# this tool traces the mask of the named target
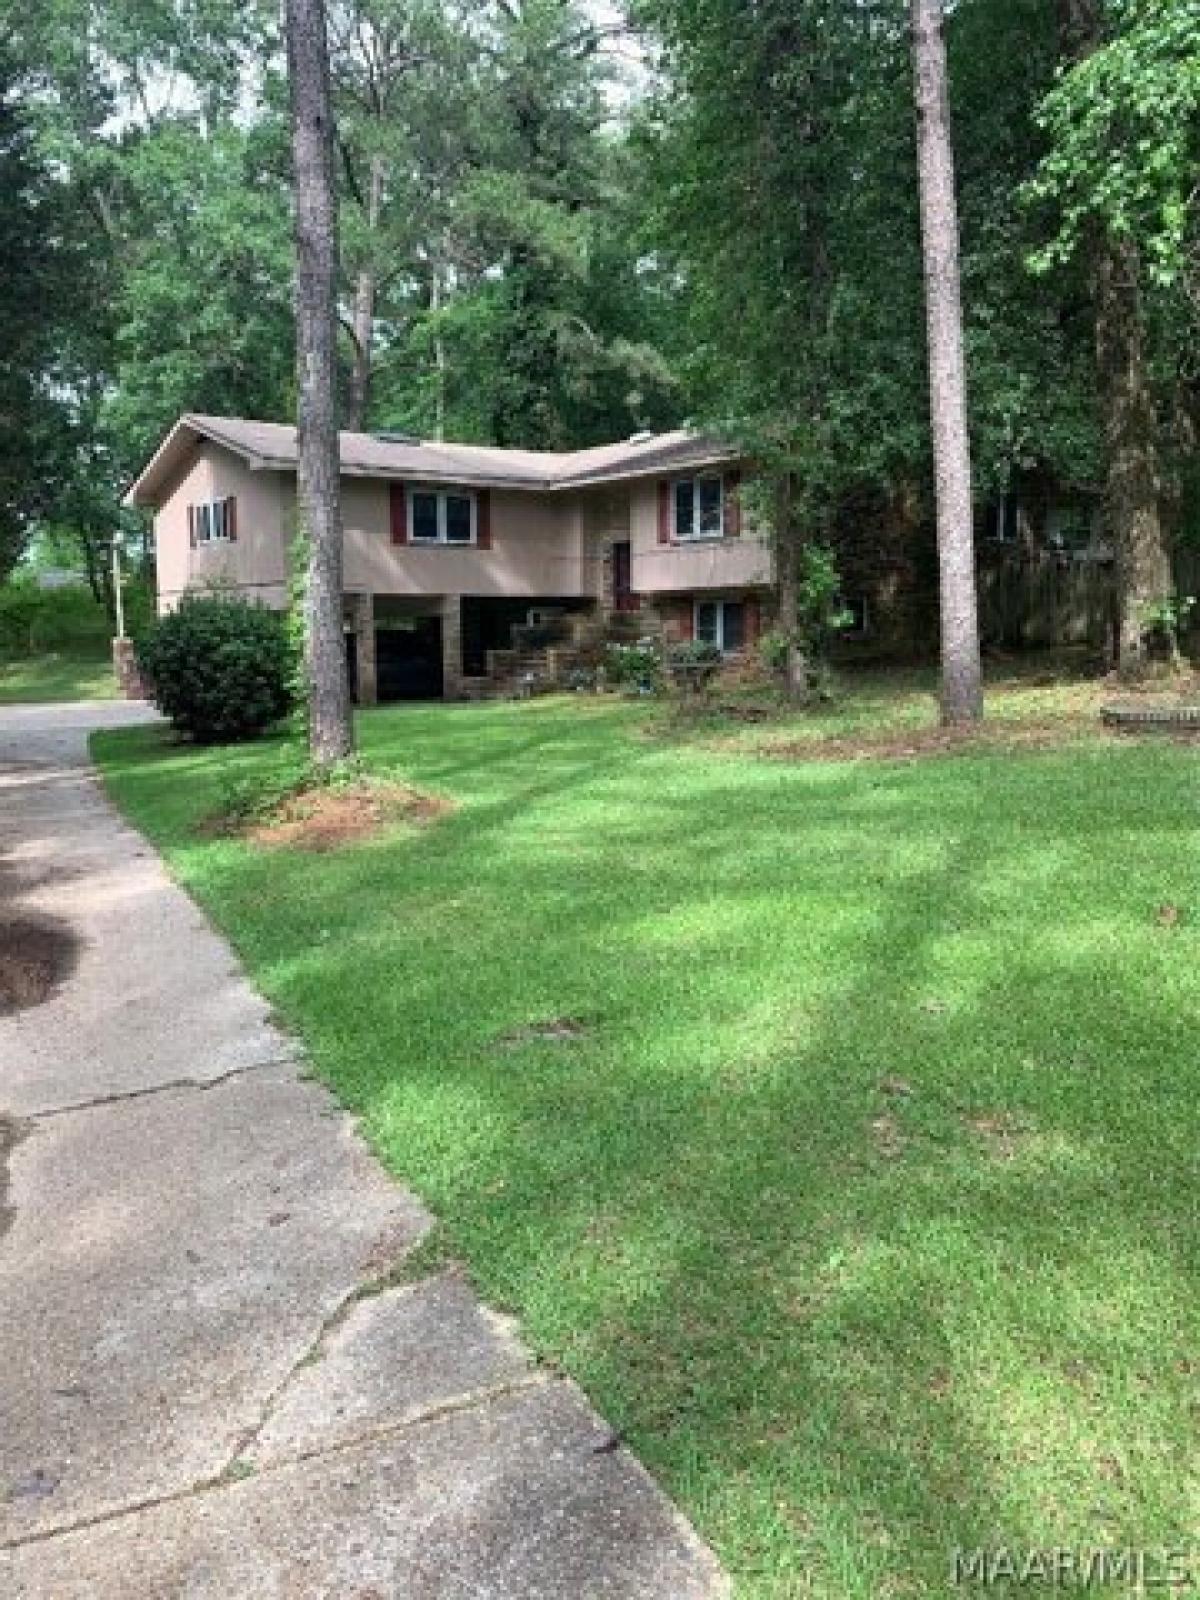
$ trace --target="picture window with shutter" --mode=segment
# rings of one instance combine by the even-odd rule
[[[706,475],[676,480],[673,486],[674,519],[673,524],[674,538],[679,541],[713,539],[722,538],[725,532],[725,483],[720,475]]]
[[[469,545],[478,542],[478,504],[476,495],[460,492],[418,488],[408,491],[408,532],[410,541],[415,544]]]

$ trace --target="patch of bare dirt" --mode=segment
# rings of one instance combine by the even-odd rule
[[[977,1135],[991,1155],[998,1160],[1005,1161],[1013,1159],[1027,1141],[1028,1132],[1018,1119],[1008,1112],[966,1114],[963,1120],[968,1128]]]
[[[869,1123],[869,1136],[876,1153],[888,1160],[895,1160],[904,1154],[907,1141],[897,1118],[889,1112],[874,1116]]]
[[[371,781],[326,788],[313,788],[290,795],[259,820],[240,831],[240,836],[264,848],[289,848],[325,853],[369,838],[401,820],[418,825],[429,825],[453,809],[451,801],[396,782]]]
[[[42,1004],[74,969],[78,956],[78,939],[68,925],[59,920],[46,917],[19,916],[0,919],[0,1016]]]
[[[857,737],[845,736],[772,745],[760,752],[773,759],[813,762],[861,760],[916,760],[1002,750],[1054,749],[1081,737],[1102,737],[1091,719],[1061,717],[1024,721],[991,721],[970,729],[923,728],[887,735],[867,734]]]
[[[564,1043],[577,1041],[588,1033],[588,1025],[578,1017],[560,1016],[528,1024],[501,1035],[500,1043],[512,1046],[538,1041]]]

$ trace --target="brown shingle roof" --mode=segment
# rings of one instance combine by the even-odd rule
[[[342,474],[534,490],[555,491],[627,479],[666,470],[680,470],[736,457],[736,452],[716,440],[681,430],[573,452],[536,452],[464,444],[392,439],[369,433],[343,432],[340,436]],[[298,455],[297,430],[292,425],[187,413],[181,417],[128,492],[127,503],[152,506],[189,446],[205,437],[234,451],[259,469],[295,470]]]

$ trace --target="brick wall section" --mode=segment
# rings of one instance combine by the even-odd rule
[[[139,671],[132,641],[127,638],[114,638],[112,642],[112,656],[114,673],[121,696],[129,700],[144,700],[149,698],[146,686]]]
[[[464,690],[461,599],[458,595],[444,596],[441,609],[441,625],[443,668],[443,692],[446,699],[457,699],[462,697]]]

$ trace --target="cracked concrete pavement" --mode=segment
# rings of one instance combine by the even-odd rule
[[[233,953],[168,876],[156,854],[108,805],[86,761],[87,731],[147,715],[139,706],[0,708],[0,952],[31,925],[60,953],[41,1001],[0,1016],[0,1592],[9,1600],[392,1600],[538,1600],[543,1597],[699,1600],[727,1593],[716,1560],[572,1385],[534,1366],[509,1322],[487,1311],[455,1273],[399,1284],[395,1272],[430,1224],[421,1204],[386,1176],[247,982]]]

